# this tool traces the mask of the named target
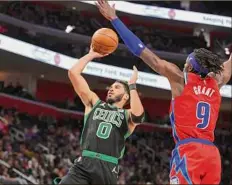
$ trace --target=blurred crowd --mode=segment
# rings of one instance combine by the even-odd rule
[[[2,87],[0,87],[0,93],[3,93],[11,95],[17,97],[23,98],[37,102],[41,102],[35,95],[33,95],[21,84],[18,81],[15,83],[10,82],[8,83],[3,82]],[[84,105],[79,97],[75,94],[73,98],[67,98],[62,101],[52,100],[41,101],[44,103],[51,105],[52,105],[58,108],[65,109],[73,111],[84,112]],[[145,114],[145,121],[149,123],[154,123],[161,125],[166,125],[170,124],[169,115],[165,113],[163,116],[155,115],[154,115],[154,111],[148,111],[151,109],[150,105],[145,106],[144,104]],[[231,119],[229,119],[229,113],[223,114],[224,113],[220,111],[218,120],[219,124],[224,124],[228,125]],[[143,102],[143,97],[140,93],[140,97]]]
[[[1,123],[8,126],[1,130],[1,134],[0,145],[1,149],[0,158],[9,164],[11,168],[1,167],[3,170],[1,176],[9,178],[17,178],[16,174],[12,172],[12,167],[25,174],[32,181],[42,184],[52,184],[52,179],[58,176],[60,177],[64,176],[74,160],[76,158],[80,156],[79,138],[82,127],[82,120],[75,120],[67,119],[57,120],[51,117],[40,115],[38,117],[29,115],[25,113],[20,113],[13,109],[5,109],[1,108]],[[165,140],[161,142],[161,136],[157,133],[148,134],[144,135],[138,131],[130,137],[126,144],[126,151],[125,158],[121,161],[120,166],[121,169],[119,181],[120,184],[131,183],[135,184],[147,182],[158,184],[166,184],[168,181],[168,171],[167,169],[163,171],[161,169],[168,167],[168,156],[170,153],[170,146],[164,150],[167,144],[168,146],[168,141],[164,141],[170,137],[167,134]],[[155,151],[162,150],[166,155],[158,155]],[[166,160],[161,162],[161,156]],[[163,143],[158,147],[157,143]],[[156,176],[154,176],[154,172],[156,172]],[[154,143],[154,138],[157,138]],[[154,148],[149,148],[154,146]]]
[[[5,84],[4,81],[2,87],[0,87],[0,93],[3,93],[8,94],[13,96],[35,101],[40,102],[36,97],[29,92],[28,91],[27,89],[20,84],[20,82],[17,82],[14,84],[11,82]],[[58,101],[60,102],[53,100],[54,101],[48,100],[44,102],[44,103],[55,106],[55,107],[59,108],[64,109],[81,112],[84,112],[84,105],[79,97],[80,96],[75,95],[73,99],[72,98],[68,98],[63,101]],[[167,119],[164,120],[164,119],[160,117],[156,117],[156,120],[158,124],[165,124],[167,123]],[[153,122],[148,112],[145,110],[146,123],[147,122]]]
[[[81,12],[76,11],[69,9],[60,10],[54,9],[50,9],[29,2],[25,2],[19,1],[20,2],[15,2],[5,5],[5,9],[4,12],[9,15],[24,21],[39,25],[42,25],[46,27],[50,27],[61,30],[65,30],[68,25],[74,26],[75,28],[72,32],[90,36],[98,29],[104,27],[112,27],[110,23],[99,15],[100,16],[95,16]],[[139,23],[134,23],[131,25],[130,23],[129,27],[145,44],[151,49],[174,52],[179,53],[190,53],[194,48],[201,47],[207,47],[205,39],[201,35],[197,36],[193,36],[193,34],[187,34],[179,33],[174,30],[162,30],[159,28],[149,27],[142,25]]]
[[[14,84],[11,82],[5,86],[4,87],[4,84],[2,88],[0,88],[0,92],[1,92],[15,96],[16,96],[32,100],[35,100],[35,98],[28,92],[26,88],[23,87],[20,83],[21,82],[16,82],[16,84]]]
[[[59,121],[51,117],[41,115],[37,116],[31,116],[26,113],[20,113],[13,109],[1,109],[1,124],[6,125],[1,135],[0,143],[1,149],[0,158],[9,164],[11,168],[7,168],[3,166],[5,173],[1,176],[15,177],[16,173],[12,173],[12,167],[25,174],[32,181],[43,184],[52,183],[52,179],[58,176],[62,176],[65,174],[72,163],[71,160],[79,155],[79,139],[80,129],[82,121],[69,119],[59,120]]]
[[[72,32],[78,34],[91,36],[96,30],[103,27],[107,27],[112,28],[111,24],[100,15],[98,17],[85,12],[78,12],[77,10],[65,9],[53,9],[49,8],[29,2],[17,1],[19,2],[13,2],[5,3],[2,9],[2,12],[13,17],[36,25],[40,25],[46,27],[54,28],[63,32],[70,25],[75,27]],[[192,52],[194,48],[205,47],[207,48],[207,42],[202,31],[194,36],[192,32],[188,34],[179,32],[172,29],[172,31],[168,30],[164,30],[156,27],[143,25],[141,23],[131,22],[126,18],[122,17],[123,20],[136,35],[152,50],[186,54]],[[59,37],[38,33],[34,30],[26,29],[15,26],[8,23],[0,23],[1,27],[0,31],[6,35],[47,49],[73,57],[78,58],[89,52],[89,45],[81,42],[75,42]],[[118,49],[111,55],[97,60],[95,61],[110,65],[118,66],[131,69],[134,64],[141,71],[155,73],[151,68],[146,65],[138,58],[134,56],[127,50]],[[181,67],[182,63],[176,63]],[[119,63],[118,61],[123,61]]]
[[[70,9],[54,9],[36,4],[32,2],[25,2],[19,1],[17,2],[9,2],[4,4],[1,11],[6,14],[23,21],[37,25],[43,26],[44,28],[49,27],[57,30],[61,30],[65,36],[65,31],[68,25],[75,27],[72,33],[78,33],[78,34],[91,36],[98,28],[107,27],[112,28],[111,24],[100,15],[96,16],[88,13]],[[224,49],[232,40],[229,40],[230,36],[227,37],[211,39],[210,48],[208,48],[209,41],[207,40],[203,30],[195,33],[183,33],[174,29],[170,30],[158,28],[153,25],[145,25],[135,21],[131,22],[127,17],[122,17],[122,19],[128,26],[151,50],[162,51],[166,51],[181,54],[188,54],[192,52],[194,48],[198,48],[202,47],[211,49],[222,57],[225,57],[225,53]],[[50,36],[40,33],[38,33],[34,30],[26,29],[11,25],[10,23],[0,23],[0,32],[11,37],[60,53],[77,58],[81,57],[89,51],[89,45],[81,42],[75,42],[54,35]],[[135,57],[127,50],[118,49],[111,55],[95,61],[99,62],[131,69],[133,65],[136,65],[140,71],[156,73],[152,70],[139,59]],[[182,64],[177,62],[180,66]],[[118,61],[123,61],[119,63]]]
[[[0,106],[0,159],[11,165],[8,167],[0,164],[0,184],[4,178],[5,182],[16,182],[20,184],[25,184],[25,179],[19,176],[13,169],[19,170],[28,177],[27,183],[36,182],[40,184],[52,184],[52,180],[56,177],[61,177],[67,173],[67,171],[77,157],[80,156],[80,149],[79,140],[83,122],[83,119],[72,119],[68,116],[61,119],[57,119],[51,116],[46,116],[42,113],[36,116],[30,115],[15,108],[7,109]],[[130,136],[126,143],[126,152],[124,157],[120,163],[120,173],[118,181],[119,184],[168,184],[169,162],[172,150],[174,146],[172,139],[171,134],[168,130],[161,132],[156,131],[152,132],[146,131],[141,128],[137,128],[135,133]],[[231,167],[232,149],[230,143],[232,136],[231,130],[218,130],[216,134],[216,142],[222,154],[223,176],[222,180],[223,184],[232,183],[231,177],[232,173]],[[16,87],[11,83],[1,90],[3,92],[15,96],[25,98],[29,97],[22,96],[21,92],[23,88],[21,84],[17,82]],[[55,105],[64,108],[72,108],[74,111],[78,106],[70,102],[63,103],[58,105],[57,102],[49,102]],[[164,126],[170,124],[168,116],[164,118],[157,118],[156,123]],[[85,110],[79,107],[78,111]]]
[[[43,115],[31,116],[26,113],[20,112],[14,108],[10,109],[5,109],[0,107],[0,159],[8,163],[11,167],[6,167],[0,164],[0,177],[5,178],[19,179],[20,176],[12,170],[14,168],[25,174],[30,180],[41,184],[52,184],[52,180],[56,177],[60,177],[64,176],[74,160],[80,155],[80,148],[79,141],[83,120],[76,120],[68,118],[64,118],[58,120],[52,117]],[[126,143],[126,152],[124,157],[120,163],[120,173],[118,181],[119,184],[168,184],[169,163],[171,151],[174,146],[170,132],[144,132],[141,128],[137,128],[135,133],[130,136]],[[231,136],[231,132],[218,130],[216,137],[216,142],[221,152],[222,158],[223,171],[222,184],[227,184],[232,183],[231,174],[232,176],[231,162],[232,150],[230,146]]]
[[[4,84],[4,81],[1,89],[1,86],[0,88],[0,92],[18,97],[27,99],[31,100],[38,101],[36,97],[31,94],[27,89],[20,84],[20,82],[16,82],[14,85],[12,82],[7,83],[9,84]],[[66,99],[66,101],[62,102],[50,101],[45,102],[52,105],[53,105],[59,108],[66,109],[83,112],[84,110],[84,106],[79,97],[78,96],[74,96],[76,97],[72,100],[70,99]]]

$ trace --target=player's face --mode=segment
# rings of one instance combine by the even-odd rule
[[[111,103],[119,102],[121,101],[125,94],[125,90],[123,84],[119,83],[120,82],[115,82],[115,83],[111,85],[108,91],[106,101],[107,102],[113,104]]]

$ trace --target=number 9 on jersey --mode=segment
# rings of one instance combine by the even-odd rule
[[[205,102],[198,102],[196,109],[196,115],[197,119],[201,120],[201,122],[197,124],[197,126],[195,127],[202,129],[206,129],[208,127],[210,119],[210,104],[209,104]]]

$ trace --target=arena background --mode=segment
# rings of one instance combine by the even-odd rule
[[[97,29],[104,27],[112,28],[109,22],[104,19],[93,4],[93,1],[53,1],[45,2],[39,1],[27,2],[1,1],[0,6],[0,122],[0,183],[13,184],[51,184],[54,177],[64,175],[76,157],[80,156],[79,141],[83,119],[83,106],[80,100],[75,94],[67,76],[67,71],[80,57],[88,52],[91,36]],[[138,127],[133,135],[127,140],[125,157],[120,163],[120,169],[119,184],[168,184],[169,159],[174,144],[172,140],[168,113],[170,98],[170,88],[166,79],[156,74],[140,60],[132,55],[122,43],[116,52],[109,56],[95,61],[89,64],[84,71],[84,75],[90,86],[104,100],[106,93],[106,88],[116,79],[129,80],[133,64],[139,68],[139,90],[146,113],[146,123]],[[130,2],[123,1],[115,3],[118,14],[125,24],[161,57],[170,61],[182,68],[188,53],[192,52],[194,48],[205,47],[215,52],[226,60],[232,50],[231,17],[232,2],[207,2],[167,1],[161,2],[157,1],[149,2],[141,1]],[[232,138],[231,107],[231,81],[221,91],[223,98],[216,133],[216,143],[220,150],[222,159],[222,184],[232,184],[232,151],[231,142]]]

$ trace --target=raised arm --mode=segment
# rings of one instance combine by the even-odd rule
[[[103,56],[95,52],[90,51],[87,55],[83,56],[68,72],[68,75],[71,82],[76,92],[86,107],[92,107],[99,99],[97,95],[94,92],[90,90],[89,86],[86,81],[81,74],[84,69],[89,62],[95,58],[98,58]]]
[[[181,70],[174,64],[173,64],[161,59],[155,54],[146,47],[139,38],[130,31],[116,15],[114,5],[111,7],[106,0],[98,0],[97,6],[104,17],[111,21],[112,24],[130,51],[135,55],[139,57],[155,71],[161,75],[162,75],[168,78],[169,80],[174,81],[178,81],[183,78],[183,74]]]
[[[129,114],[129,129],[131,133],[132,133],[136,126],[137,125],[144,122],[145,116],[144,109],[141,101],[136,88],[136,82],[138,78],[138,71],[136,67],[134,65],[133,69],[133,73],[129,81],[128,81],[130,93],[130,109],[128,110]]]

